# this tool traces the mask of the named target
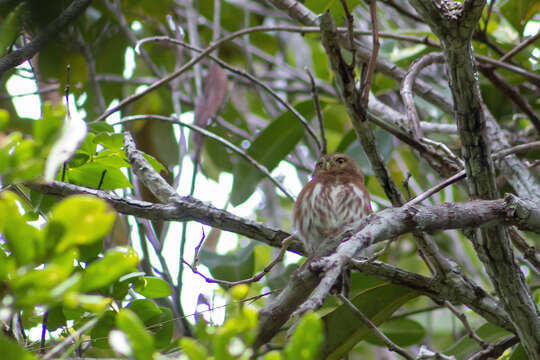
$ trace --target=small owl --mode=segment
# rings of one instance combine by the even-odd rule
[[[302,241],[306,251],[306,255],[310,258],[324,256],[331,252],[339,245],[340,235],[372,212],[369,194],[364,184],[363,175],[357,163],[347,155],[340,153],[332,153],[321,157],[317,162],[311,181],[304,186],[294,206],[292,227],[295,235]]]

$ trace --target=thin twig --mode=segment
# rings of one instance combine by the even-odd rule
[[[94,326],[98,322],[99,317],[95,317],[86,323],[75,331],[61,342],[43,356],[43,360],[47,360],[52,359],[54,355],[65,349],[75,338],[80,336]]]
[[[423,22],[423,19],[417,15],[418,14],[413,13],[403,6],[397,3],[392,0],[383,0],[382,3],[393,8],[399,13],[404,15],[418,22]]]
[[[214,0],[214,15],[212,23],[213,23],[212,34],[212,41],[214,42],[218,40],[221,32],[222,27],[221,24],[221,0]]]
[[[492,11],[494,4],[495,6],[496,0],[492,0],[494,1],[490,1],[488,6],[487,13],[484,25],[483,34],[487,33],[487,29]]]
[[[503,56],[498,60],[502,62],[503,62],[510,59],[518,53],[529,45],[536,41],[540,36],[540,31],[534,35],[529,37],[522,42]]]
[[[321,142],[321,146],[320,151],[321,155],[327,154],[327,142],[325,133],[324,122],[324,116],[322,112],[320,103],[318,90],[314,79],[313,75],[310,70],[306,66],[306,71],[310,79],[311,85],[311,90],[314,103],[319,126]]]
[[[426,144],[433,146],[442,150],[456,165],[456,166],[463,167],[464,165],[463,161],[450,150],[447,145],[441,142],[435,141],[428,138],[424,138],[420,139],[420,141]]]
[[[355,306],[351,301],[341,294],[337,294],[340,300],[350,308],[358,318],[362,320],[366,326],[370,328],[375,336],[385,343],[389,350],[397,353],[409,360],[414,360],[414,357],[405,350],[393,342],[380,330],[377,327],[372,321]]]
[[[352,60],[351,67],[355,68],[356,62],[356,48],[354,40],[354,19],[348,7],[346,0],[340,0],[345,13],[346,18],[346,22],[348,33],[348,37],[350,50],[352,53]]]
[[[108,9],[110,14],[115,18],[125,36],[129,39],[131,45],[135,47],[135,52],[140,55],[145,63],[149,68],[155,76],[161,77],[162,75],[157,66],[152,60],[150,56],[147,52],[143,50],[141,51],[136,47],[137,39],[135,35],[127,21],[124,15],[121,2],[118,0],[105,0],[104,3]]]
[[[446,179],[440,183],[421,194],[420,194],[413,199],[409,201],[405,204],[411,206],[420,203],[434,194],[454,183],[465,178],[466,176],[465,169],[459,172]]]
[[[376,260],[381,256],[385,254],[390,250],[392,243],[398,239],[398,237],[394,237],[394,238],[389,239],[383,248],[383,249],[380,250],[374,253],[367,259],[367,263],[371,263]]]
[[[96,76],[96,62],[94,57],[92,53],[90,42],[86,42],[79,28],[76,32],[76,37],[78,44],[82,50],[83,55],[85,59],[88,74],[89,82],[92,88],[94,95],[97,100],[97,111],[96,113],[105,111],[107,106],[106,105],[102,90],[98,83]]]
[[[474,360],[493,359],[498,358],[509,348],[519,342],[519,336],[510,336],[489,345],[488,348],[479,351],[474,354],[467,359],[470,360]]]
[[[306,129],[308,133],[314,140],[320,151],[322,146],[314,131],[309,125],[308,121],[290,104],[284,100],[270,87],[248,72],[238,68],[233,67],[215,56],[209,55],[207,57],[211,59],[225,69],[226,69],[237,75],[244,77],[258,85],[266,91],[277,101],[293,114],[302,124]],[[144,38],[137,43],[139,47],[146,42],[153,41],[164,41],[183,46],[191,50],[199,52],[203,52],[203,49],[191,45],[179,40],[164,36],[157,36],[159,37]]]
[[[420,203],[434,194],[448,186],[466,177],[465,170],[462,170],[440,183],[406,203],[405,205],[411,206]],[[528,144],[524,144],[502,150],[492,155],[494,160],[498,160],[503,158],[511,154],[527,150],[536,149],[540,149],[540,141],[536,141]]]
[[[540,116],[536,112],[531,105],[522,95],[517,87],[512,85],[501,76],[494,71],[491,66],[482,65],[478,68],[484,76],[488,79],[524,113],[527,115],[534,127],[537,134],[540,134]]]
[[[482,348],[486,349],[490,345],[476,334],[472,328],[465,315],[458,309],[452,304],[448,301],[443,302],[447,308],[461,321],[469,337],[478,343]]]
[[[64,89],[64,93],[66,105],[66,109],[68,118],[71,118],[69,101],[69,97],[71,82],[71,66],[69,63],[66,67],[66,84]]]
[[[41,337],[40,344],[40,355],[44,355],[45,353],[45,346],[46,338],[47,324],[48,320],[49,310],[48,310],[43,314],[42,327]]]
[[[406,176],[406,178],[402,181],[402,185],[405,189],[407,193],[408,199],[411,199],[412,197],[411,189],[409,187],[409,180],[411,179],[412,175],[411,173],[407,171]]]
[[[229,288],[238,285],[251,283],[259,281],[263,277],[270,272],[270,271],[277,263],[281,261],[290,244],[292,243],[294,237],[290,236],[283,240],[282,245],[278,254],[262,271],[255,275],[247,279],[237,281],[233,282],[224,280],[210,278],[201,273],[196,269],[196,264],[192,265],[187,262],[182,258],[182,262],[189,267],[192,271],[194,273],[201,276],[207,283],[216,283]]]
[[[493,65],[496,67],[500,67],[506,70],[512,71],[525,77],[537,84],[540,82],[540,75],[534,73],[526,70],[522,68],[506,63],[496,59],[491,58],[487,56],[479,55],[474,55],[475,59],[479,61]]]
[[[530,246],[514,227],[509,227],[508,229],[511,240],[515,247],[522,253],[524,257],[530,264],[535,267],[537,271],[540,271],[540,254],[534,246]]]
[[[370,13],[372,25],[372,53],[369,62],[365,80],[362,86],[362,102],[366,105],[368,104],[369,96],[370,89],[374,74],[377,63],[377,58],[380,44],[379,40],[378,27],[377,15],[376,8],[376,0],[370,0]]]

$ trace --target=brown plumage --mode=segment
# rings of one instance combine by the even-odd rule
[[[357,163],[347,155],[340,153],[333,153],[321,157],[318,161],[311,181],[304,186],[294,206],[292,224],[294,233],[303,243],[308,257],[317,257],[325,255],[334,250],[338,243],[341,234],[363,218],[371,213],[370,196],[364,184],[363,175]]]

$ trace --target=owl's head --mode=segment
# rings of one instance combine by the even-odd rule
[[[330,154],[324,155],[317,161],[313,176],[315,178],[323,176],[359,176],[363,179],[363,175],[356,161],[346,155],[342,153],[334,153]]]

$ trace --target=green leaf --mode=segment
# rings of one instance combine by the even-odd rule
[[[33,209],[39,212],[45,213],[49,213],[53,205],[59,202],[59,198],[51,195],[46,195],[30,189],[30,199]]]
[[[283,358],[280,353],[276,350],[274,350],[267,353],[263,356],[263,360],[283,360]]]
[[[521,35],[528,21],[532,19],[533,16],[539,12],[540,4],[539,0],[514,0],[505,2],[501,8],[501,12],[504,16],[512,25],[518,32]]]
[[[103,132],[96,135],[96,136],[93,140],[96,144],[100,144],[109,149],[113,149],[120,150],[124,146],[123,137],[122,133],[107,132]]]
[[[155,277],[144,277],[142,282],[134,286],[134,290],[147,298],[155,298],[166,297],[171,295],[171,290],[169,284],[163,280],[159,278]]]
[[[92,346],[99,348],[106,349],[110,348],[108,340],[108,335],[111,330],[115,327],[116,317],[116,312],[109,310],[102,315],[96,324],[91,330],[90,334],[92,341]]]
[[[271,171],[293,150],[304,134],[304,128],[296,117],[288,111],[270,123],[257,137],[252,143],[246,152],[259,163]],[[235,206],[243,202],[248,199],[255,189],[258,183],[264,176],[261,172],[248,162],[243,159],[237,163],[234,173],[234,181],[231,196],[231,203]],[[312,100],[299,103],[295,106],[296,110],[300,113],[307,119],[311,118],[314,113],[314,106]]]
[[[120,150],[112,149],[114,150],[104,150],[100,152],[100,153],[93,157],[92,162],[98,165],[106,167],[121,168],[127,168],[131,166],[124,151]]]
[[[8,111],[4,109],[0,109],[0,130],[4,129],[9,123],[9,113]]]
[[[67,161],[68,161],[77,150],[86,137],[87,133],[87,127],[85,122],[75,114],[70,115],[72,116],[66,116],[59,137],[54,143],[46,160],[44,174],[45,181],[50,181],[54,180],[58,169]]]
[[[134,250],[129,248],[125,251],[112,250],[108,252],[105,257],[90,264],[84,272],[81,282],[81,291],[87,292],[96,290],[112,283],[119,279],[123,275],[132,271],[134,267],[138,264],[138,258]]]
[[[156,172],[160,173],[161,171],[166,169],[165,166],[160,163],[157,159],[150,155],[145,153],[143,155],[145,158],[150,164]]]
[[[218,359],[234,359],[237,355],[245,350],[247,346],[251,345],[254,340],[256,335],[257,319],[257,313],[255,310],[248,307],[243,307],[238,315],[230,318],[226,321],[222,327],[218,329],[214,336],[214,356]]]
[[[141,299],[139,300],[135,300],[129,304],[128,308],[132,311],[142,320],[145,327],[150,331],[154,338],[154,343],[156,348],[163,348],[169,345],[172,337],[174,328],[172,320],[172,313],[170,309],[162,307],[158,307],[150,300]]]
[[[399,318],[395,319],[391,319],[381,324],[378,328],[381,331],[392,341],[399,346],[406,347],[419,343],[425,337],[425,330],[421,324],[414,320],[405,318]],[[381,346],[385,346],[385,343],[378,338],[373,332],[365,336],[365,340],[370,343]]]
[[[328,11],[332,14],[338,26],[342,26],[344,23],[345,15],[346,15],[342,5],[340,1],[336,0],[330,0],[332,1],[324,0],[308,0],[305,4],[308,8],[317,14],[321,14]],[[363,1],[359,0],[348,0],[347,2],[348,6],[351,11]]]
[[[11,280],[11,286],[17,298],[18,304],[26,306],[33,306],[43,302],[48,302],[61,295],[51,290],[67,280],[73,271],[73,264],[78,253],[74,248],[57,256],[42,269],[33,269],[24,274],[17,276]]]
[[[57,223],[63,225],[64,231],[55,250],[62,252],[68,248],[74,246],[91,244],[103,238],[111,229],[115,219],[115,214],[104,200],[86,195],[76,195],[65,199],[53,207],[51,222]]]
[[[204,248],[200,251],[200,260],[202,264],[208,267],[213,277],[221,280],[232,281],[237,281],[252,277],[255,262],[254,253],[254,244],[252,241],[250,244],[234,253],[229,253],[225,255],[219,255]]]
[[[114,133],[114,128],[112,125],[108,124],[105,122],[101,122],[95,123],[97,122],[93,122],[88,125],[90,131],[95,134],[99,134],[104,132],[109,133]]]
[[[333,311],[324,316],[324,320],[327,338],[326,342],[323,349],[323,355],[329,359],[337,359],[342,357],[356,344],[364,339],[370,332],[370,328],[365,325],[354,313],[347,305],[343,304]],[[374,285],[366,288],[356,295],[351,298],[352,303],[377,326],[383,323],[390,318],[392,314],[404,304],[419,295],[419,293],[402,286],[385,283],[378,284],[374,283]]]
[[[113,299],[98,295],[89,295],[72,292],[66,295],[64,299],[64,304],[69,307],[74,308],[79,308],[89,312],[99,314],[104,312],[110,305]]]
[[[104,165],[93,161],[84,164],[78,167],[69,169],[66,174],[69,182],[76,185],[94,188],[98,188],[101,190],[113,190],[123,188],[131,188],[131,184],[119,168]]]
[[[518,344],[517,346],[512,353],[512,354],[509,359],[510,360],[526,360],[529,358],[528,357],[522,345],[523,344]]]
[[[0,282],[3,282],[7,280],[12,277],[16,270],[16,266],[13,257],[7,255],[4,251],[4,249],[0,248]]]
[[[40,231],[27,223],[25,218],[20,214],[18,204],[22,202],[13,192],[5,191],[0,194],[1,205],[0,210],[4,213],[0,214],[3,219],[4,227],[3,231],[7,247],[15,258],[17,265],[20,266],[32,263],[40,251],[42,242],[41,239],[42,235]]]
[[[145,299],[138,299],[131,302],[127,307],[132,311],[144,322],[161,314],[160,308],[153,302],[149,300]]]
[[[4,18],[0,26],[0,58],[7,54],[9,48],[13,43],[22,30],[23,24],[23,15],[26,10],[26,3],[22,2],[16,7],[8,14]]]
[[[156,348],[161,349],[167,347],[170,343],[173,336],[174,330],[173,316],[171,309],[164,307],[160,307],[161,314],[156,317],[149,319],[145,324],[150,327],[150,331],[151,331],[154,337],[155,343]]]
[[[37,245],[40,241],[40,231],[20,219],[11,219],[17,221],[7,221],[5,225],[4,232],[5,240],[6,238],[7,247],[13,254],[19,267],[33,262],[37,255],[38,250]]]
[[[63,309],[61,305],[58,305],[53,307],[48,311],[47,316],[47,330],[52,331],[53,331],[66,324],[66,318],[63,312]]]
[[[142,278],[145,274],[142,272],[131,272],[119,278],[119,281],[114,283],[112,288],[111,295],[114,299],[121,301],[125,298],[127,294],[134,284],[139,284],[137,283],[142,282]]]
[[[324,339],[323,332],[323,324],[321,319],[315,313],[309,312],[304,315],[300,320],[290,340],[285,349],[287,359],[299,359],[306,360],[315,359],[319,353],[320,347]]]
[[[205,347],[199,343],[195,339],[184,337],[179,340],[179,345],[184,354],[186,354],[190,360],[204,360],[208,359],[208,353]]]
[[[86,155],[89,157],[87,158],[92,158],[95,154],[97,150],[97,145],[99,145],[95,142],[94,141],[95,136],[96,138],[96,134],[92,133],[88,133],[88,135],[81,144],[77,152],[77,154],[81,153]]]
[[[43,107],[44,109],[42,118],[37,120],[34,125],[33,130],[34,139],[40,144],[47,145],[52,144],[58,136],[63,125],[64,119],[66,112],[64,107],[60,106],[53,110],[48,102]]]
[[[163,121],[153,121],[151,124],[151,130],[150,134],[152,142],[156,150],[156,156],[170,166],[174,166],[180,162],[179,155],[179,145],[174,134],[173,124]],[[157,172],[162,171],[153,165]],[[159,167],[163,167],[160,163]],[[157,160],[154,159],[158,164]]]
[[[128,309],[123,309],[116,315],[116,324],[120,330],[122,330],[126,335],[129,341],[136,359],[145,360],[151,359],[154,349],[154,344],[152,336],[147,332],[142,321],[137,316],[135,313]]]
[[[89,244],[85,245],[84,244],[79,246],[80,255],[78,259],[82,262],[91,262],[97,259],[99,255],[103,250],[104,245],[104,241],[96,241]]]
[[[38,360],[35,356],[29,352],[26,351],[20,346],[10,339],[9,339],[4,335],[0,333],[0,348],[2,351],[2,357],[7,360],[7,359],[28,360]]]

